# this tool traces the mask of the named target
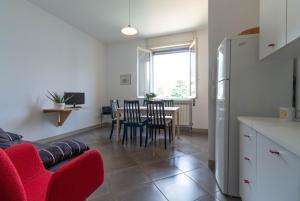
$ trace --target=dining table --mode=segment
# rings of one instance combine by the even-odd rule
[[[173,123],[172,124],[172,128],[173,142],[176,138],[176,135],[178,139],[180,136],[179,116],[180,107],[175,106],[173,107],[164,107],[165,114],[172,117],[171,118]],[[120,123],[122,115],[122,114],[124,111],[124,107],[119,107],[118,109],[117,107],[116,122],[117,126],[116,127],[117,130],[116,135],[117,133],[116,140],[118,141],[121,139],[120,134]],[[147,107],[145,106],[140,106],[140,110],[141,114],[146,114],[147,110]]]

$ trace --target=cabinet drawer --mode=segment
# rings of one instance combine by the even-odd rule
[[[242,180],[246,179],[250,179],[253,181],[251,182],[256,182],[256,158],[252,158],[245,156],[242,153],[240,156],[240,169],[241,169],[240,173],[240,177]]]
[[[300,201],[300,161],[298,157],[285,149],[281,146],[275,143],[262,135],[258,134],[257,143],[258,150],[257,155],[257,180],[258,200],[261,201],[271,200],[274,201],[281,201],[285,200],[290,201]]]
[[[240,179],[239,184],[240,190],[240,194],[243,199],[243,201],[255,201],[256,178],[256,142],[257,136],[256,131],[247,126],[243,124],[240,124]]]
[[[241,168],[239,185],[240,189],[240,195],[243,199],[243,201],[256,201],[255,197],[256,193],[256,187],[257,183],[256,176],[256,167],[254,167],[247,161],[241,161],[242,165],[240,165]]]
[[[256,178],[252,176],[256,176],[254,175],[248,175],[248,173],[249,172],[245,171],[243,177],[240,178],[240,193],[243,201],[256,201]]]
[[[255,161],[254,159],[256,158],[256,140],[257,136],[256,131],[249,127],[243,124],[241,124],[240,129],[240,149],[241,147],[240,153],[243,153],[242,157],[248,157],[250,160]]]

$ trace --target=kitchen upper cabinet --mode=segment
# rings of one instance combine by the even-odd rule
[[[286,26],[287,4],[286,0],[260,0],[260,59],[262,59],[279,49],[286,45]],[[293,0],[298,1],[300,0]]]
[[[272,141],[262,135],[258,135],[257,138],[257,201],[300,201],[300,161],[298,157]]]
[[[289,43],[293,41],[299,37],[300,35],[300,10],[299,12],[300,6],[300,0],[287,0],[287,43]]]

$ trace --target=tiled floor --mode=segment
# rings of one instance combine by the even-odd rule
[[[169,144],[167,151],[163,147],[163,139],[155,146],[139,147],[138,143],[129,143],[124,145],[108,139],[110,129],[106,128],[98,129],[78,135],[75,138],[86,143],[93,149],[98,149],[103,155],[105,167],[105,183],[87,200],[92,201],[187,201],[239,201],[239,199],[233,198],[228,198],[222,195],[217,188],[214,176],[207,167],[208,153],[208,140],[206,134],[195,134],[183,133],[180,139],[173,145]]]

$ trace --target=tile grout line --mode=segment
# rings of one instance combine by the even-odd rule
[[[109,148],[112,146],[115,147],[121,147],[125,148],[126,155],[135,162],[135,165],[129,167],[125,167],[124,170],[133,167],[137,167],[142,170],[143,175],[147,177],[149,181],[143,183],[148,184],[153,184],[158,191],[160,195],[168,201],[170,200],[167,197],[159,187],[157,183],[161,180],[163,180],[181,175],[183,175],[190,179],[197,184],[206,192],[208,197],[212,195],[204,189],[202,187],[199,183],[189,176],[187,174],[188,172],[193,171],[200,168],[206,168],[206,165],[202,161],[202,160],[194,156],[195,154],[203,152],[201,150],[197,150],[196,152],[188,150],[180,150],[183,148],[177,145],[176,148],[168,146],[171,148],[167,151],[171,151],[170,153],[166,153],[160,152],[160,146],[154,148],[158,150],[157,152],[159,160],[146,163],[141,163],[134,159],[134,154],[145,153],[144,150],[145,149],[135,152],[135,147],[126,147],[119,144],[107,144],[106,141],[101,142],[102,139],[97,139],[93,140],[95,136],[98,138],[98,133],[93,133],[91,138],[87,138],[88,144],[94,145],[96,147],[107,147],[107,152],[102,154],[106,154],[110,157],[111,151],[115,152],[122,152],[123,149],[110,150]],[[174,159],[178,158],[188,156],[193,157],[200,161],[203,166],[193,169],[186,171],[181,170],[177,165],[173,165],[181,172],[168,176],[156,179],[152,179],[145,171],[143,167],[145,165],[158,162],[157,163]],[[177,151],[183,153],[179,155],[171,153],[172,151]],[[190,144],[194,145],[193,141],[188,141],[182,145]],[[111,197],[114,201],[118,201],[117,197],[113,196]],[[121,171],[123,168],[118,169],[119,168],[110,173]],[[197,201],[199,198],[203,199],[207,198],[204,195],[196,199]],[[111,192],[111,187],[109,184],[109,192]],[[220,199],[214,196],[216,199]],[[122,157],[124,156],[119,156]],[[166,175],[168,174],[163,174]]]
[[[167,197],[159,188],[155,183],[154,181],[153,183],[154,185],[163,196],[167,201],[169,201],[169,199]]]
[[[193,181],[200,186],[202,190],[203,190],[209,195],[211,195],[207,190],[203,188],[201,184],[191,177],[184,173],[183,174]]]
[[[212,194],[204,188],[203,188],[202,184],[197,181],[188,175],[186,173],[188,172],[183,173],[189,178],[199,185],[202,189],[203,191],[204,189],[205,193],[206,191],[209,196],[214,198],[218,201],[220,201],[220,199],[216,197],[216,193],[220,193],[220,191],[218,190],[213,193],[215,194]]]

